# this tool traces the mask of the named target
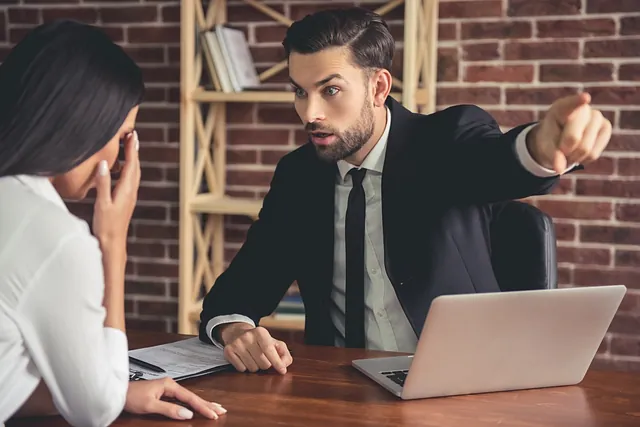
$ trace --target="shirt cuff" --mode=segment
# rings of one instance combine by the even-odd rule
[[[541,178],[558,176],[559,174],[554,170],[543,167],[534,160],[529,151],[526,144],[526,139],[527,135],[536,124],[532,124],[521,131],[516,138],[516,142],[515,144],[517,157],[525,169],[532,174]],[[576,166],[575,164],[567,168],[565,172]]]
[[[236,314],[228,315],[217,316],[208,321],[205,329],[207,334],[210,338],[213,344],[220,349],[224,349],[224,346],[216,340],[213,334],[213,331],[215,327],[228,323],[243,322],[247,323],[255,327],[255,322],[247,316]]]

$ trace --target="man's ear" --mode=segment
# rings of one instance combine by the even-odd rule
[[[371,75],[370,79],[372,90],[372,96],[373,102],[376,107],[380,107],[384,106],[386,100],[391,90],[392,84],[392,77],[388,70],[384,69],[378,69]]]

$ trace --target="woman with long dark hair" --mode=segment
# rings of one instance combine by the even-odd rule
[[[141,71],[122,49],[97,28],[76,22],[64,20],[39,26],[18,43],[0,66],[0,424],[13,417],[59,413],[74,426],[107,426],[124,410],[135,414],[156,413],[177,419],[191,419],[195,410],[210,419],[226,412],[219,404],[207,402],[169,379],[129,382],[128,345],[125,333],[124,296],[127,233],[137,197],[140,169],[135,121],[144,91]],[[92,227],[69,212],[63,200],[80,200],[93,188],[97,189]],[[125,162],[116,186],[112,188],[110,170],[117,164],[120,142],[124,142]],[[162,397],[174,398],[187,404],[181,405],[164,401]]]

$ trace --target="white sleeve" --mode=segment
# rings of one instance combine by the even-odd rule
[[[221,349],[224,349],[224,346],[216,340],[213,334],[214,328],[221,325],[229,323],[240,322],[244,322],[249,324],[255,327],[255,324],[253,320],[246,316],[237,314],[230,315],[223,315],[215,317],[209,320],[205,328],[207,334],[210,338],[215,346]]]
[[[529,151],[526,144],[526,136],[536,124],[533,124],[522,130],[516,137],[516,151],[518,158],[523,166],[532,174],[538,177],[552,177],[560,175],[554,170],[543,167],[534,160]],[[567,168],[565,172],[575,167],[575,164]]]
[[[20,310],[29,321],[27,338],[29,349],[39,371],[52,394],[54,404],[62,416],[73,426],[106,426],[112,423],[123,410],[129,383],[128,366],[128,344],[126,335],[120,330],[103,326],[106,312],[103,306],[104,282],[101,253],[96,238],[82,233],[69,236],[63,240],[44,262],[34,277],[30,292]]]

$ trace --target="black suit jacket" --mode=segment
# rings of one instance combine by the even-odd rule
[[[391,125],[382,179],[382,208],[386,271],[415,333],[419,336],[432,300],[442,294],[500,291],[492,269],[488,231],[493,203],[547,193],[558,178],[539,178],[526,171],[517,158],[514,143],[524,125],[503,134],[494,119],[485,111],[475,106],[459,105],[428,115],[414,114],[390,97],[386,103],[391,111]],[[277,166],[258,220],[251,226],[244,244],[228,268],[217,280],[204,300],[201,316],[200,338],[204,341],[211,341],[203,329],[212,317],[228,314],[244,314],[258,323],[262,317],[271,314],[293,281],[297,280],[305,308],[305,343],[320,345],[333,345],[335,331],[329,313],[333,274],[334,194],[337,166],[319,159],[312,144],[308,143],[283,157]]]

